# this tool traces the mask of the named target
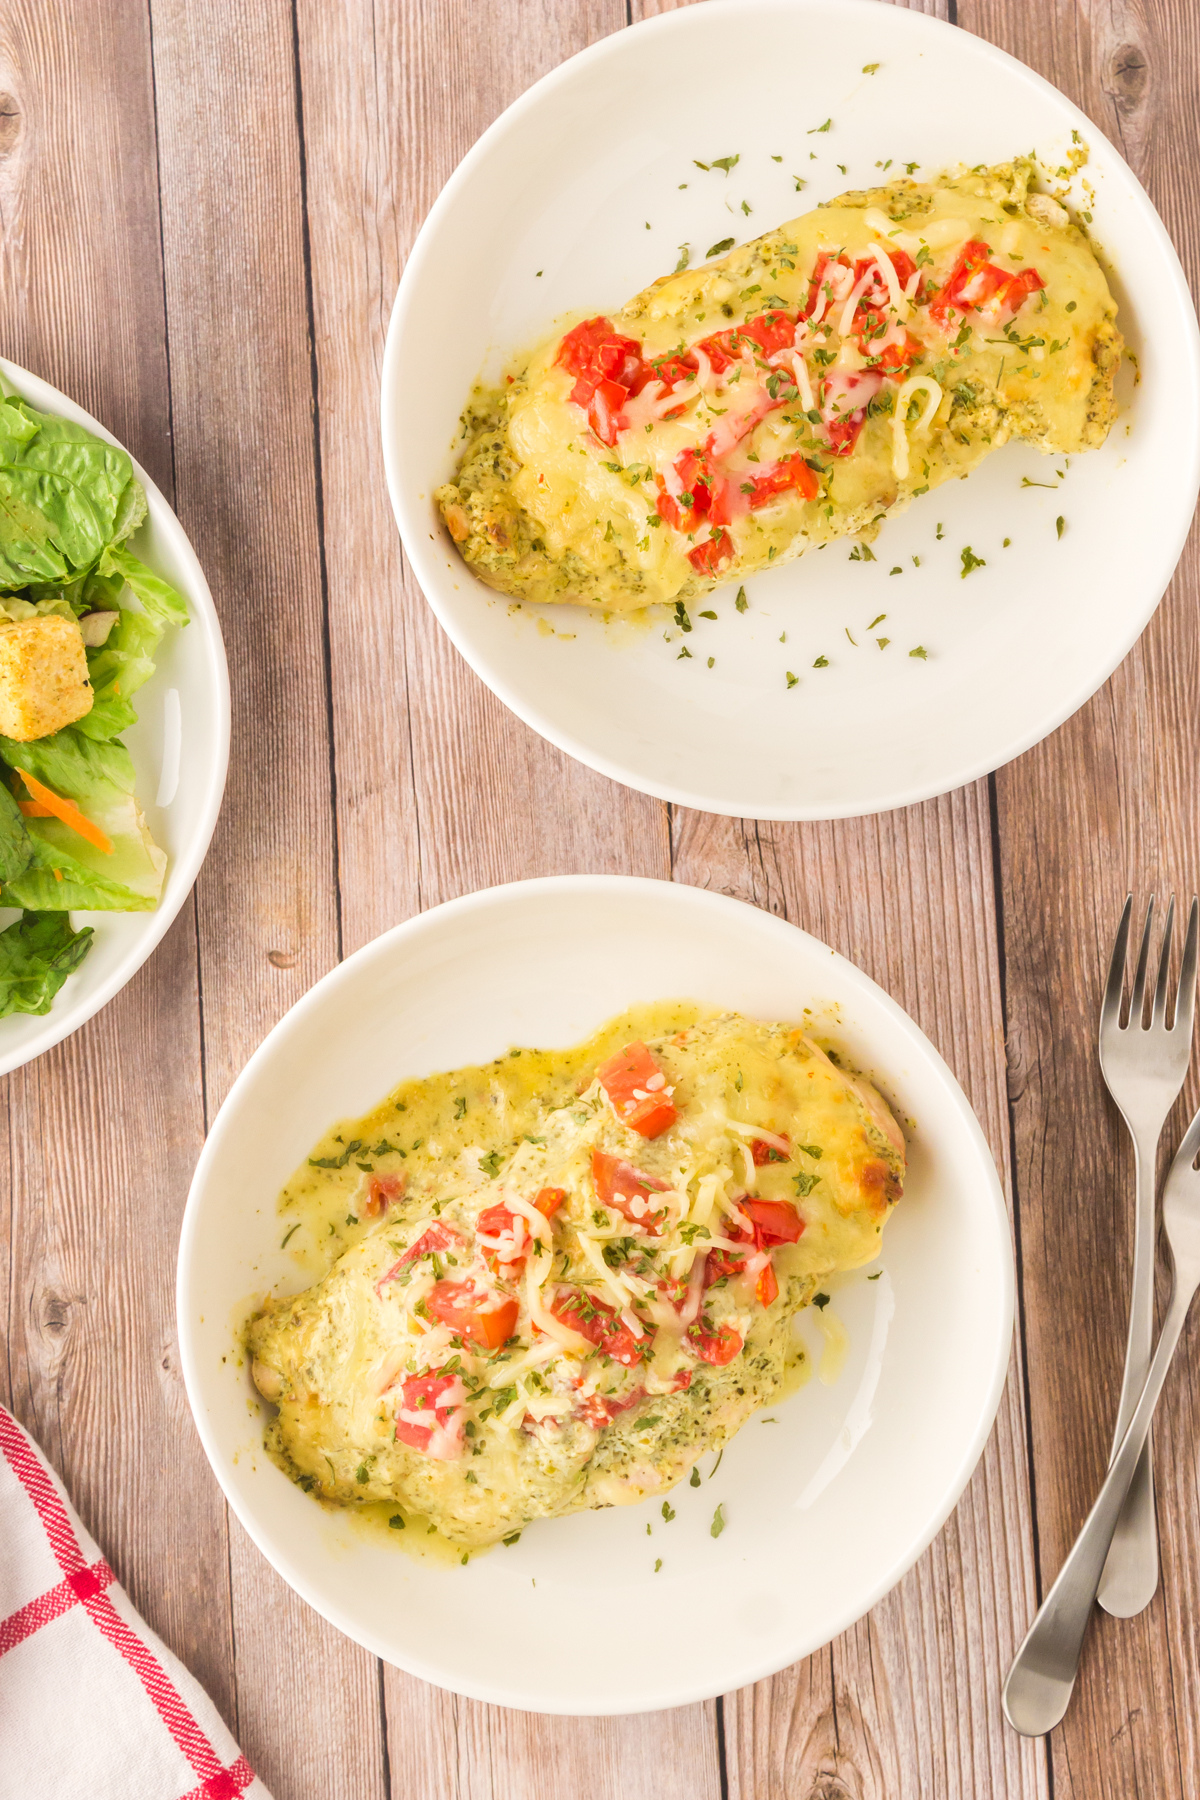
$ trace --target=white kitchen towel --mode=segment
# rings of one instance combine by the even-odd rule
[[[61,1483],[21,1425],[0,1405],[0,1800],[271,1800],[202,1689],[138,1615],[71,1506]]]

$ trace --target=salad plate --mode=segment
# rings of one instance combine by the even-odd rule
[[[229,751],[229,687],[218,616],[198,558],[171,507],[145,471],[131,458],[134,475],[145,491],[146,515],[115,547],[149,594],[145,607],[131,589],[122,590],[117,606],[151,614],[163,582],[165,631],[146,655],[138,652],[134,701],[119,696],[120,670],[106,704],[134,722],[101,731],[99,689],[92,715],[93,734],[74,747],[97,768],[96,800],[78,788],[78,755],[69,772],[84,815],[106,805],[115,853],[111,867],[145,909],[119,910],[120,888],[109,889],[114,908],[88,909],[88,849],[61,857],[80,900],[68,913],[41,912],[43,920],[68,919],[78,932],[93,931],[87,952],[53,997],[46,1012],[15,1012],[0,1019],[0,1074],[19,1067],[71,1034],[112,999],[150,956],[185,902],[210,843],[222,797]],[[115,437],[66,395],[11,362],[0,359],[4,390],[50,418],[66,421],[121,449]],[[106,757],[118,758],[118,785],[127,780],[122,744],[132,760],[133,791],[115,816]],[[54,739],[11,745],[12,781],[24,752],[44,752]],[[97,898],[103,892],[108,855],[93,856]],[[26,798],[30,834],[40,832],[44,815]],[[21,919],[19,910],[0,908],[0,929]],[[22,890],[22,905],[41,911],[37,893]],[[44,759],[38,763],[49,781],[54,771]],[[180,626],[181,600],[189,621]],[[96,686],[97,664],[89,667]]]
[[[785,819],[846,817],[910,804],[979,778],[1038,742],[1083,704],[1127,654],[1167,587],[1190,523],[1200,480],[1200,339],[1185,280],[1161,219],[1117,150],[1063,95],[1001,50],[922,13],[867,0],[709,0],[616,32],[552,72],[509,108],[462,161],[429,214],[402,274],[382,370],[382,425],[390,495],[409,560],[440,622],[476,672],[530,727],[601,773],[663,799],[727,815]],[[1128,353],[1117,379],[1118,416],[1103,447],[1066,460],[1014,442],[997,449],[969,479],[926,494],[882,526],[872,545],[839,543],[718,589],[683,626],[665,607],[617,620],[578,605],[518,605],[481,584],[458,554],[434,503],[462,451],[459,417],[475,382],[495,382],[512,358],[549,337],[557,322],[614,312],[655,278],[766,232],[842,193],[1035,154],[1038,186],[1061,198],[1092,243],[1115,297]],[[721,107],[714,117],[711,75],[720,68]],[[797,68],[821,71],[797,92]]]
[[[452,901],[398,927],[333,969],[272,1031],[236,1082],[209,1134],[189,1195],[179,1251],[177,1305],[183,1375],[203,1446],[231,1505],[261,1551],[308,1604],[373,1653],[435,1684],[499,1705],[565,1714],[627,1713],[685,1704],[754,1681],[813,1651],[856,1620],[899,1580],[946,1520],[983,1450],[1005,1380],[1012,1329],[1013,1265],[1005,1203],[983,1134],[950,1070],[910,1018],[864,974],[803,931],[743,903],[676,883],[575,875],[513,884]],[[837,1041],[843,1060],[875,1082],[906,1127],[909,1174],[877,1261],[832,1280],[820,1331],[845,1336],[845,1364],[826,1365],[811,1309],[802,1330],[820,1374],[750,1419],[719,1456],[701,1455],[698,1483],[680,1482],[669,1496],[534,1524],[485,1554],[424,1560],[412,1532],[393,1533],[321,1504],[289,1479],[263,1449],[270,1409],[255,1390],[240,1333],[268,1291],[294,1293],[312,1280],[283,1243],[291,1230],[276,1208],[281,1187],[311,1153],[315,1135],[374,1106],[401,1081],[498,1057],[513,1047],[576,1044],[630,1004],[683,999],[765,1020],[800,1021]],[[466,1618],[490,1620],[488,1632],[462,1629]]]

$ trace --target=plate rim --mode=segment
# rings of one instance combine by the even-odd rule
[[[207,1183],[240,1099],[297,1021],[318,1007],[329,989],[346,978],[346,971],[389,955],[394,944],[442,929],[459,917],[525,896],[589,894],[620,888],[629,892],[670,889],[673,905],[735,917],[747,911],[758,916],[755,923],[782,938],[794,933],[831,962],[841,979],[882,1007],[938,1078],[978,1162],[998,1249],[993,1265],[999,1287],[1000,1319],[990,1380],[976,1426],[926,1527],[864,1597],[857,1597],[836,1616],[833,1629],[810,1646],[765,1655],[739,1672],[735,1687],[758,1681],[813,1653],[851,1627],[899,1583],[937,1536],[960,1501],[990,1439],[1010,1371],[1015,1321],[1015,1250],[1004,1189],[982,1127],[959,1081],[936,1047],[908,1012],[861,968],[804,929],[746,901],[681,882],[641,876],[571,874],[498,884],[445,901],[390,928],[328,971],[275,1024],[237,1076],[210,1127],[190,1184],[181,1227],[176,1272],[176,1322],[181,1366],[190,1412],[212,1473],[243,1528],[272,1567],[305,1602],[343,1634],[389,1664],[448,1691],[515,1710],[572,1717],[596,1717],[655,1712],[707,1700],[732,1689],[723,1684],[693,1684],[640,1703],[627,1695],[582,1708],[469,1679],[449,1681],[446,1670],[415,1655],[399,1660],[394,1646],[352,1620],[347,1609],[329,1601],[246,1510],[215,1440],[205,1406],[200,1358],[188,1312],[188,1289]]]
[[[1074,689],[1042,726],[1024,731],[995,762],[990,755],[976,755],[947,782],[944,777],[917,782],[869,802],[765,804],[746,794],[747,804],[736,804],[672,783],[642,777],[543,716],[530,697],[519,693],[450,615],[438,596],[433,560],[402,486],[399,468],[401,428],[398,399],[400,346],[410,293],[420,281],[440,222],[490,151],[493,142],[584,66],[621,53],[629,35],[695,29],[694,18],[745,16],[745,6],[786,16],[795,12],[792,0],[707,0],[704,8],[683,7],[629,24],[577,52],[539,78],[495,118],[456,165],[421,223],[403,268],[389,317],[380,377],[380,414],[386,484],[401,542],[423,598],[460,655],[495,696],[526,725],[565,754],[611,780],[656,799],[717,816],[792,822],[868,817],[920,803],[957,790],[998,771],[1052,735],[1087,704],[1121,666],[1157,611],[1173,578],[1190,531],[1200,493],[1200,422],[1192,427],[1188,480],[1193,503],[1167,544],[1160,566],[1166,571],[1153,601],[1131,618],[1117,657],[1084,691]],[[937,37],[947,33],[968,37],[986,59],[1018,72],[1027,84],[1050,95],[1120,166],[1164,255],[1170,282],[1185,324],[1180,343],[1192,392],[1200,399],[1200,323],[1178,252],[1152,199],[1112,139],[1063,92],[1010,52],[934,16],[877,0],[823,0],[827,10],[843,15],[857,12],[865,22],[884,10],[909,22],[901,28]],[[468,570],[482,597],[496,597]]]
[[[224,794],[230,753],[231,701],[227,659],[219,616],[200,560],[178,516],[149,474],[116,435],[60,389],[5,357],[0,357],[0,371],[17,393],[40,411],[53,412],[82,426],[130,456],[134,472],[146,491],[149,516],[172,539],[189,575],[187,598],[193,627],[203,622],[201,638],[211,662],[217,701],[213,719],[214,755],[208,774],[199,826],[185,852],[173,860],[168,872],[175,875],[175,892],[152,911],[138,916],[146,920],[146,930],[120,964],[90,997],[46,1014],[44,1028],[17,1051],[0,1051],[0,1077],[23,1067],[76,1032],[114,999],[153,954],[184,906],[210,847]]]

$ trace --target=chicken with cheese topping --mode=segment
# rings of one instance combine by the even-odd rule
[[[803,1031],[675,1005],[639,1010],[575,1052],[514,1052],[490,1066],[408,1084],[365,1121],[338,1129],[285,1192],[284,1209],[306,1214],[309,1239],[336,1238],[333,1266],[302,1294],[268,1301],[246,1332],[256,1386],[277,1408],[266,1443],[288,1473],[324,1501],[355,1507],[381,1501],[428,1520],[456,1546],[485,1546],[536,1520],[665,1492],[782,1388],[800,1352],[793,1319],[829,1274],[873,1259],[904,1179],[904,1139],[886,1104],[868,1082],[845,1071]]]
[[[449,534],[474,572],[491,587],[525,601],[573,601],[617,611],[686,600],[844,536],[873,539],[884,516],[949,479],[964,476],[1009,439],[1023,439],[1056,456],[1102,445],[1114,416],[1113,384],[1122,349],[1114,301],[1088,239],[1053,198],[1029,190],[1033,164],[1019,159],[1002,166],[848,193],[703,267],[662,278],[616,313],[582,320],[515,365],[497,390],[477,390],[462,420],[466,443],[456,476],[435,495]]]

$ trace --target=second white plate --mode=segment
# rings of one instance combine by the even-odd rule
[[[179,1257],[178,1320],[183,1373],[200,1437],[225,1494],[260,1549],[303,1599],[372,1652],[441,1686],[500,1705],[557,1713],[625,1713],[677,1706],[749,1683],[813,1651],[853,1622],[899,1579],[946,1519],[982,1452],[1002,1390],[1011,1336],[1014,1273],[1003,1195],[982,1133],[949,1069],[910,1019],[866,976],[807,934],[743,903],[669,882],[584,876],[525,882],[456,900],[394,929],[329,973],[274,1029],[235,1084],[210,1132],[188,1199]],[[328,1125],[374,1107],[398,1080],[490,1059],[514,1045],[571,1045],[636,1000],[690,998],[768,1019],[797,1020],[812,1005],[857,1064],[873,1074],[909,1128],[909,1176],[877,1266],[831,1283],[831,1308],[850,1333],[849,1358],[833,1386],[818,1381],[748,1422],[697,1490],[684,1482],[672,1493],[673,1521],[656,1501],[529,1526],[517,1545],[449,1567],[414,1560],[395,1543],[369,1540],[345,1514],[325,1512],[262,1453],[263,1407],[235,1338],[256,1293],[306,1283],[283,1244],[276,1195]],[[813,1352],[821,1347],[811,1315],[803,1325]],[[715,1540],[710,1529],[719,1503],[727,1525]]]
[[[1176,254],[1151,202],[1115,149],[1058,91],[999,49],[918,12],[865,0],[708,0],[615,34],[566,63],[516,102],[467,155],[430,213],[407,264],[391,321],[383,373],[383,426],[389,488],[409,559],[443,626],[477,673],[528,725],[601,773],[651,794],[719,814],[784,819],[843,817],[905,805],[958,786],[1001,765],[1048,734],[1094,693],[1130,649],[1166,589],[1191,521],[1200,477],[1200,349],[1194,311]],[[1123,412],[1105,447],[1062,466],[1019,444],[997,452],[969,481],[931,493],[882,530],[873,564],[850,563],[845,543],[747,582],[749,611],[736,613],[730,586],[684,640],[664,616],[647,628],[609,625],[577,606],[515,610],[471,576],[439,525],[431,493],[454,468],[458,417],[472,383],[571,309],[612,310],[674,264],[685,242],[695,264],[715,240],[755,235],[844,190],[893,179],[909,161],[924,170],[1004,160],[1033,148],[1054,167],[1065,163],[1076,131],[1091,154],[1072,190],[1113,270],[1122,328],[1138,361],[1122,373]],[[986,565],[961,578],[961,552],[968,544]],[[694,163],[737,155],[729,175]]]

